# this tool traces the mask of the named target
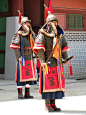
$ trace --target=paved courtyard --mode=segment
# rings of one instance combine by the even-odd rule
[[[39,82],[37,85],[33,86],[31,86],[31,94],[34,95],[34,99],[19,100],[17,97],[18,96],[16,87],[16,83],[13,82],[15,81],[4,80],[0,80],[0,112],[3,114],[0,114],[1,115],[9,114],[10,115],[17,115],[16,112],[17,110],[17,113],[22,115],[27,114],[27,111],[26,110],[35,114],[35,113],[40,114],[51,114],[66,115],[64,114],[69,115],[86,115],[86,105],[85,107],[86,101],[86,79],[82,80],[73,80],[67,79],[66,81],[66,85],[65,89],[66,89],[65,93],[65,97],[62,99],[56,100],[56,105],[59,107],[61,107],[62,111],[58,113],[54,112],[56,113],[49,113],[45,111],[45,107],[44,100],[41,100],[41,96],[38,92]],[[24,92],[24,87],[23,89],[23,94]],[[11,112],[12,110],[13,112],[13,113]],[[20,110],[21,108],[21,112]]]

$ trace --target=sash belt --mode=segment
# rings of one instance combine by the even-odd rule
[[[25,49],[24,52],[25,55],[29,55],[33,54],[33,53],[32,49]]]

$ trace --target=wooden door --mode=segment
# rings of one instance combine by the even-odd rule
[[[0,17],[0,74],[4,74],[5,62],[5,47],[6,33],[6,17],[2,17],[1,19]]]

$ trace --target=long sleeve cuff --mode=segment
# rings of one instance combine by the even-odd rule
[[[68,53],[67,52],[63,52],[62,54],[62,58],[65,59],[69,58],[68,57]]]
[[[15,53],[17,61],[21,56],[20,51],[19,49],[15,49]]]

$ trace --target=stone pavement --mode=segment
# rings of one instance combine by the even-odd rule
[[[31,94],[34,95],[34,99],[28,99],[20,100],[16,97],[18,96],[16,87],[16,83],[14,81],[4,80],[0,80],[0,115],[5,115],[7,114],[12,115],[16,115],[20,114],[22,115],[26,114],[28,115],[30,113],[33,115],[34,113],[39,115],[40,114],[51,114],[66,115],[64,114],[71,115],[86,115],[86,79],[82,80],[74,80],[66,79],[66,86],[65,97],[62,99],[60,99],[56,100],[56,105],[62,109],[62,111],[58,113],[57,112],[53,113],[49,113],[45,111],[45,107],[44,100],[41,100],[41,97],[39,93],[38,94],[38,90],[39,84],[35,85],[36,86],[31,86]],[[20,110],[21,108],[21,112]]]

